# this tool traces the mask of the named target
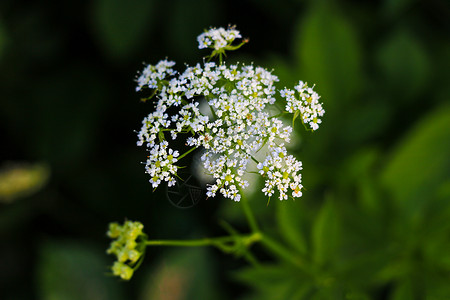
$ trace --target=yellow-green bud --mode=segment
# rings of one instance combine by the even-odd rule
[[[122,228],[118,223],[114,222],[109,224],[109,229],[107,233],[107,235],[111,238],[116,238],[121,234],[122,230]]]
[[[131,279],[132,276],[134,271],[133,270],[132,268],[125,264],[119,262],[115,262],[112,268],[113,274],[116,276],[120,276],[122,279],[127,280]]]
[[[125,245],[127,249],[135,249],[137,245],[136,241],[134,239],[131,239],[127,240]]]
[[[129,250],[128,253],[128,257],[131,262],[131,263],[135,263],[139,258],[141,256],[140,252],[139,252],[136,250]]]
[[[110,247],[107,251],[107,254],[116,254],[119,250],[121,247],[121,243],[117,241],[113,241],[112,243],[111,241]]]
[[[122,263],[126,262],[127,261],[129,257],[128,256],[128,250],[124,248],[122,248],[117,254],[117,260]]]
[[[130,227],[126,235],[129,239],[133,239],[133,240],[137,238],[138,236],[142,234],[143,225],[142,224],[138,222],[133,222],[135,223],[131,223]]]

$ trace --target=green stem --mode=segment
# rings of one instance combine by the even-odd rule
[[[178,157],[177,156],[177,160],[180,160],[187,155],[196,149],[198,148],[194,147],[192,148],[183,154]]]
[[[291,263],[301,269],[307,271],[307,267],[305,262],[301,258],[296,255],[279,243],[268,236],[261,233],[253,213],[249,205],[247,200],[244,196],[242,190],[240,190],[242,207],[246,216],[247,220],[255,238],[255,240],[260,242],[270,251],[281,258]]]
[[[281,111],[281,112],[275,115],[268,117],[268,119],[277,118],[282,116],[288,113],[284,111]]]
[[[291,263],[297,267],[305,271],[308,271],[308,268],[306,262],[300,257],[294,254],[279,243],[268,236],[266,235],[261,235],[261,237],[260,242],[270,251],[286,261]]]
[[[218,118],[212,106],[208,104],[211,112],[213,116],[214,119],[216,120]]]
[[[250,207],[247,199],[244,195],[244,193],[242,189],[240,187],[239,190],[241,197],[241,201],[240,201],[245,215],[246,217],[250,228],[253,233],[259,233],[259,227],[257,223],[254,215]]]
[[[155,240],[145,241],[144,244],[146,246],[169,246],[190,247],[211,246],[215,246],[222,250],[229,249],[233,249],[233,245],[226,245],[232,243],[236,243],[236,241],[240,239],[243,244],[247,247],[251,246],[254,243],[260,241],[262,237],[260,233],[255,233],[247,235],[240,235],[228,236],[213,238],[209,238],[190,240]]]
[[[257,164],[259,164],[259,162],[254,156],[250,155],[250,158]]]
[[[231,242],[235,239],[234,237],[230,236],[224,236],[226,237],[209,238],[190,240],[154,240],[146,241],[145,244],[147,246],[171,246],[190,247],[209,246],[213,246],[224,243]]]

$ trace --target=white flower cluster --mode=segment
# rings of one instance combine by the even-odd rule
[[[286,111],[292,113],[300,113],[302,120],[303,124],[308,124],[313,131],[318,129],[321,122],[321,119],[318,117],[322,117],[325,111],[323,110],[322,105],[319,101],[320,96],[313,90],[314,86],[309,88],[307,84],[302,81],[298,81],[300,82],[294,88],[298,93],[298,97],[296,97],[296,94],[293,90],[285,88],[280,93],[282,97],[286,98],[287,103],[286,106]]]
[[[265,181],[265,186],[262,191],[269,197],[273,195],[275,188],[279,191],[279,199],[284,200],[288,198],[288,193],[289,189],[292,190],[292,197],[301,197],[302,195],[301,174],[297,174],[302,168],[302,163],[296,160],[294,156],[291,155],[287,156],[286,148],[281,146],[272,149],[272,151],[269,156],[267,156],[264,162],[258,164],[259,173],[267,178]]]
[[[150,181],[155,189],[159,185],[161,181],[167,181],[169,186],[173,186],[176,182],[174,177],[177,172],[177,166],[173,164],[176,163],[179,155],[178,151],[168,148],[168,141],[163,141],[159,144],[155,144],[152,148],[151,146],[150,154],[148,157],[146,165],[146,171],[151,177]]]
[[[290,142],[291,127],[283,124],[281,120],[269,114],[266,107],[275,103],[276,89],[274,85],[278,78],[265,69],[251,65],[238,64],[234,65],[218,64],[211,62],[189,66],[181,73],[175,73],[172,68],[175,63],[165,60],[154,66],[148,65],[137,80],[139,89],[146,87],[153,89],[156,98],[154,111],[144,118],[137,142],[139,146],[146,144],[150,153],[146,165],[146,171],[151,177],[150,181],[155,188],[163,181],[168,182],[169,186],[174,185],[177,169],[175,163],[196,148],[205,149],[201,159],[207,173],[213,177],[214,182],[207,187],[207,197],[214,197],[218,192],[227,198],[239,201],[241,197],[241,190],[246,188],[249,184],[243,177],[251,164],[256,165],[265,180],[265,186],[262,191],[269,197],[278,191],[280,200],[301,196],[301,162],[297,161],[292,155],[288,155],[284,144]],[[186,137],[184,144],[191,148],[182,155],[168,147],[167,139],[169,135],[173,140],[181,136]],[[224,36],[224,28],[212,30],[199,36],[199,41],[217,35]],[[268,152],[263,162],[257,161],[254,155],[267,144]],[[200,101],[205,101],[209,107],[210,113],[204,113],[199,110]],[[289,113],[301,108],[291,105]],[[308,90],[300,93],[306,98]],[[306,114],[306,109],[302,108],[302,116]],[[233,29],[235,38],[240,35]],[[288,103],[295,102],[289,98]]]
[[[148,65],[142,72],[142,74],[138,77],[136,91],[140,91],[144,87],[153,88],[157,88],[157,82],[163,80],[166,76],[170,76],[176,73],[172,68],[175,64],[174,62],[165,60],[161,60],[156,66]]]
[[[231,27],[227,29],[221,28],[211,28],[210,30],[206,31],[197,37],[197,40],[199,44],[199,49],[210,48],[217,50],[224,48],[229,45],[237,38],[242,38],[238,30],[234,29],[234,27]]]

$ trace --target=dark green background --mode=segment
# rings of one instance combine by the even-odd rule
[[[20,1],[2,0],[0,6],[0,159],[5,162],[47,163],[51,172],[51,178],[43,189],[31,196],[0,204],[0,299],[229,299],[246,296],[250,299],[450,299],[450,5],[446,0],[322,1],[305,0],[251,1],[144,1],[97,0],[93,1]],[[261,270],[248,269],[245,262],[212,249],[149,248],[143,265],[129,283],[104,275],[114,259],[104,254],[109,242],[105,235],[108,222],[128,219],[142,221],[150,238],[192,238],[224,234],[217,222],[223,218],[243,231],[247,230],[238,204],[219,198],[202,201],[194,208],[181,210],[169,205],[162,188],[153,193],[141,161],[145,160],[145,150],[135,146],[141,119],[151,111],[151,106],[140,102],[133,80],[143,62],[154,63],[167,57],[182,67],[184,62],[195,64],[206,53],[197,49],[196,36],[209,26],[225,26],[233,23],[250,42],[237,52],[229,55],[230,60],[251,62],[273,70],[281,78],[280,87],[292,86],[300,79],[315,83],[326,111],[321,128],[313,135],[296,126],[300,141],[294,154],[303,162],[304,196],[299,200],[280,203],[274,199],[267,208],[267,200],[259,194],[251,199],[257,217],[264,229],[316,266],[315,276],[309,277],[277,260],[258,247],[253,248],[267,266]]]

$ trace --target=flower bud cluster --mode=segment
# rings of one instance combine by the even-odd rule
[[[146,236],[143,232],[143,225],[139,222],[126,221],[122,226],[117,223],[110,223],[107,234],[110,238],[114,239],[106,253],[115,255],[117,260],[114,263],[112,267],[113,275],[118,276],[125,280],[129,280],[132,276],[134,271],[132,267],[141,257],[143,253],[141,252],[138,239]]]
[[[285,144],[290,142],[291,127],[269,113],[268,106],[275,106],[277,91],[275,85],[279,78],[264,68],[241,64],[228,65],[221,63],[208,62],[187,67],[182,73],[173,72],[174,62],[164,60],[154,66],[150,65],[146,67],[137,80],[139,90],[145,88],[152,89],[155,96],[154,111],[143,120],[141,129],[138,134],[138,146],[146,145],[150,153],[146,165],[146,171],[151,177],[150,181],[155,189],[161,182],[168,182],[169,187],[174,184],[178,169],[175,164],[189,152],[179,155],[178,151],[169,148],[168,138],[177,139],[182,135],[185,140],[184,144],[192,149],[200,148],[204,150],[201,160],[206,171],[214,180],[207,188],[207,197],[213,197],[218,193],[235,201],[239,201],[241,190],[246,188],[249,184],[244,178],[251,164],[258,165],[259,172],[265,179],[265,186],[262,191],[270,197],[278,190],[280,200],[301,196],[301,163],[291,155],[287,155]],[[325,113],[317,100],[319,96],[313,91],[301,82],[296,88],[299,94],[299,101],[292,91],[287,89],[281,91],[282,96],[287,98],[287,113],[302,114],[302,122],[310,124],[314,131],[320,122],[317,118]],[[236,37],[240,37],[239,32],[232,28],[227,30],[220,28],[205,32],[198,37],[200,44],[199,48],[216,47],[213,43],[231,43]],[[254,156],[260,151],[267,151],[263,162],[259,162]],[[207,112],[201,111],[200,106],[202,100],[210,107]]]

